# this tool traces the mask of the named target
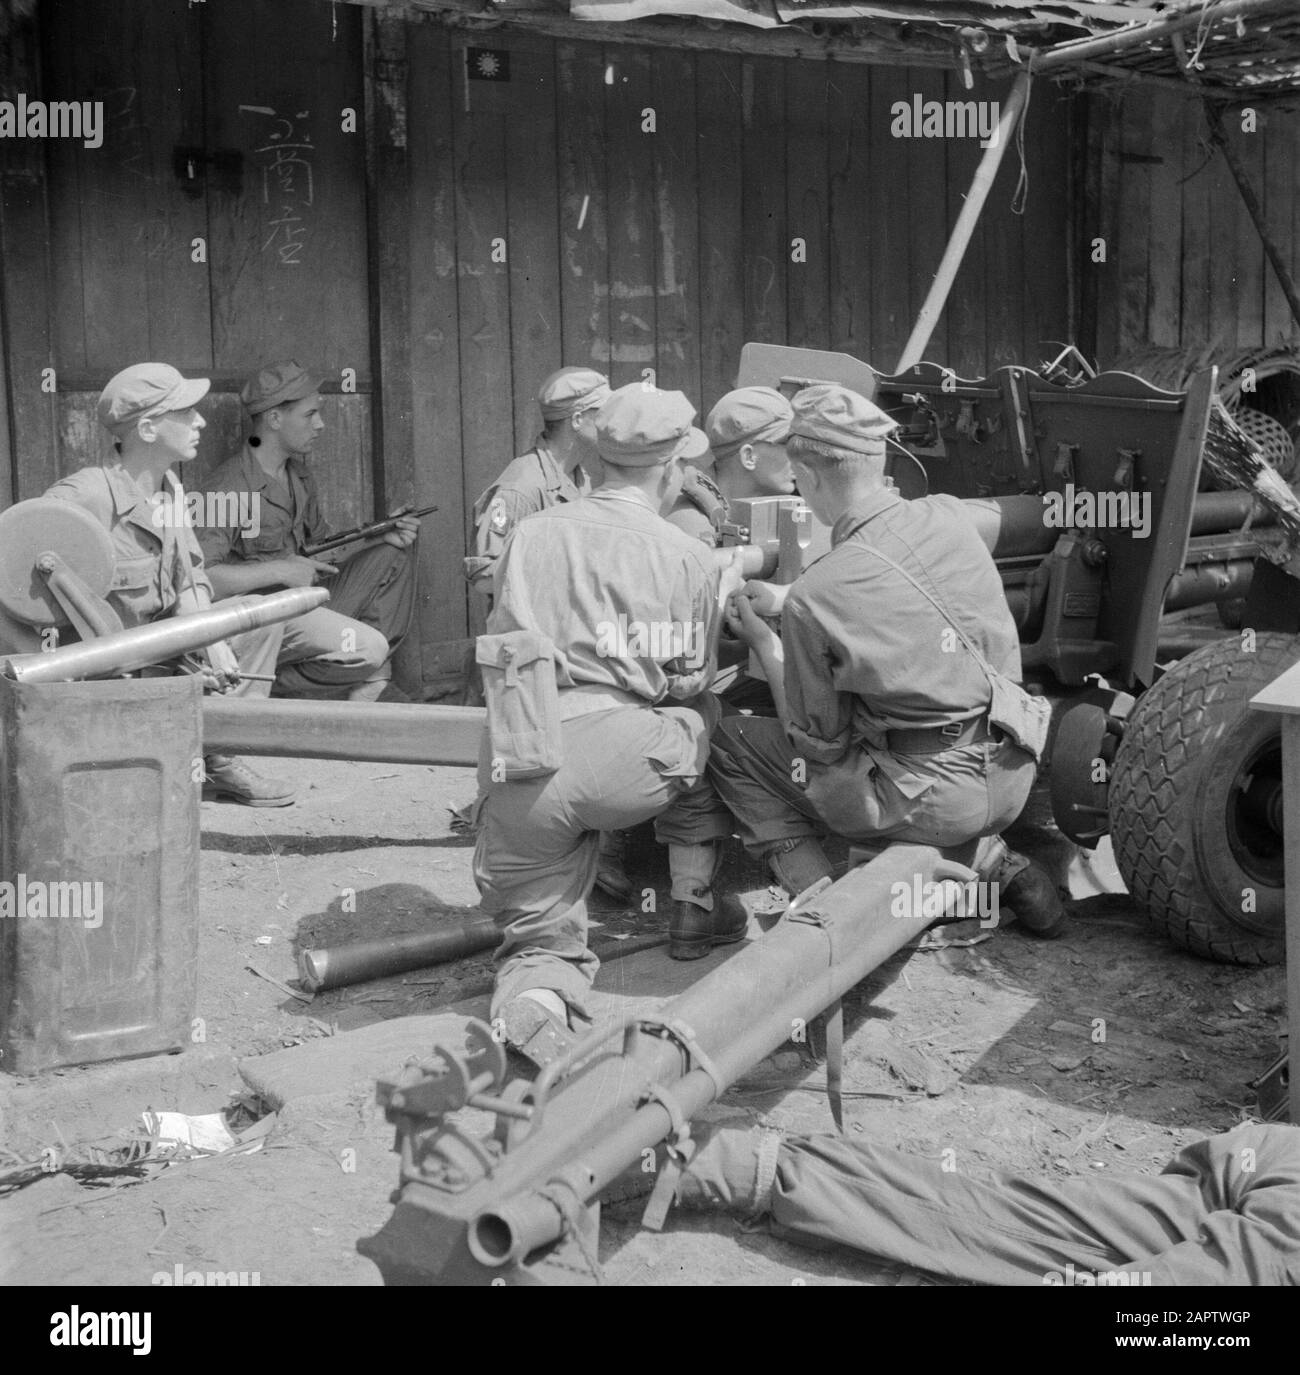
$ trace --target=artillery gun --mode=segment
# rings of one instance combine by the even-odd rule
[[[1121,875],[1146,917],[1179,945],[1213,959],[1246,965],[1283,961],[1282,743],[1276,717],[1248,710],[1249,700],[1300,657],[1300,501],[1218,400],[1216,368],[1195,372],[1183,390],[1162,389],[1130,373],[1048,367],[1046,375],[1014,365],[974,381],[927,362],[889,376],[845,355],[751,343],[743,350],[737,385],[769,385],[790,393],[814,381],[835,381],[868,395],[901,423],[895,481],[906,496],[944,492],[964,499],[994,555],[1021,639],[1027,686],[1054,699],[1055,728],[1047,762],[1054,816],[1064,834],[1090,848],[1109,832]],[[1195,609],[1216,605],[1217,624],[1196,624]]]

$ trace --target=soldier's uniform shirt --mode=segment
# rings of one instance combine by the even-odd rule
[[[994,561],[958,499],[945,495],[906,501],[894,490],[882,489],[838,519],[831,532],[832,550],[805,570],[788,595],[781,623],[790,735],[796,750],[818,763],[834,763],[856,741],[883,748],[888,729],[947,726],[985,710],[991,693],[986,675],[938,610],[895,570],[869,552],[873,546],[927,587],[993,667],[1017,681],[1022,677],[1018,636]]]
[[[716,612],[716,578],[707,548],[668,525],[639,493],[599,490],[521,522],[509,539],[495,574],[496,603],[487,628],[493,635],[526,628],[554,641],[564,748],[562,767],[550,777],[493,782],[486,754],[481,760],[474,872],[485,910],[504,927],[491,1015],[528,987],[553,988],[578,1009],[599,965],[586,943],[586,900],[596,874],[599,833],[654,818],[660,843],[700,844],[731,834],[731,819],[704,777],[716,707],[704,691],[712,668],[706,654],[669,659],[670,642],[634,644],[637,624],[698,626],[705,650]]]
[[[106,598],[128,629],[170,614],[192,581],[212,597],[212,587],[203,566],[203,554],[192,530],[184,524],[183,512],[155,521],[155,504],[120,463],[84,468],[57,482],[43,495],[73,502],[90,512],[108,531],[114,550],[114,570]],[[165,484],[163,502],[173,500]]]
[[[576,502],[591,490],[591,478],[579,464],[573,471],[573,477],[562,468],[543,436],[539,436],[533,448],[510,463],[497,479],[479,498],[473,508],[474,537],[473,554],[464,560],[465,576],[471,585],[488,593],[492,571],[503,550],[506,540],[516,525],[526,517],[562,504]]]
[[[330,592],[330,603],[284,623],[276,686],[285,694],[299,696],[383,680],[391,676],[390,657],[409,629],[416,598],[416,561],[413,550],[381,543],[338,560],[338,572],[324,584]],[[258,533],[233,525],[203,527],[199,536],[208,564],[265,562],[301,554],[304,547],[335,533],[322,512],[317,486],[305,460],[292,456],[285,465],[282,482],[269,475],[259,462],[253,445],[247,443],[204,482],[203,491],[233,498],[232,510],[238,512],[238,496],[246,494],[257,503]]]
[[[237,500],[239,494],[256,495],[260,528],[255,536],[236,525],[204,527],[198,535],[207,564],[253,561],[267,561],[300,554],[305,546],[335,533],[322,514],[316,484],[304,461],[292,457],[285,466],[283,483],[272,478],[259,463],[254,448],[248,443],[210,475],[202,485],[205,492],[233,496]]]
[[[489,624],[490,634],[525,628],[547,635],[555,645],[558,686],[597,685],[614,688],[650,704],[693,697],[707,685],[709,666],[703,651],[717,615],[713,568],[703,545],[667,525],[641,493],[601,489],[587,498],[556,508],[517,528],[494,581],[495,605]],[[653,655],[653,627],[681,627],[683,647],[699,646],[695,664]],[[647,627],[639,636],[644,652],[636,652],[637,626]],[[660,648],[668,644],[668,637],[659,631]]]
[[[752,852],[818,834],[823,827],[853,839],[896,839],[951,848],[999,831],[1017,817],[1034,783],[1034,758],[982,722],[991,698],[989,680],[946,618],[915,587],[870,551],[874,546],[931,591],[995,670],[1020,678],[1019,642],[994,561],[958,499],[942,496],[906,501],[890,489],[880,489],[836,521],[831,551],[808,567],[789,592],[782,617],[786,722],[737,717],[723,721],[713,736],[710,775],[737,822],[742,840]],[[962,722],[976,732],[971,741],[932,753],[893,751],[886,732],[935,728]]]
[[[203,565],[203,555],[194,530],[184,523],[183,507],[175,507],[177,484],[169,473],[163,478],[164,501],[173,504],[171,519],[154,520],[155,504],[120,463],[84,468],[52,486],[44,495],[74,502],[91,513],[109,532],[115,560],[111,586],[105,597],[128,629],[173,614],[183,591],[195,585],[213,599],[213,591]],[[227,642],[247,675],[273,673],[284,629],[278,624],[234,635]],[[246,676],[227,696],[268,697],[271,685]],[[69,630],[62,637],[67,644],[77,637]]]

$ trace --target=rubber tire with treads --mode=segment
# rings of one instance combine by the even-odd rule
[[[1274,714],[1251,711],[1248,701],[1300,658],[1300,636],[1261,632],[1249,653],[1239,635],[1206,646],[1179,662],[1142,697],[1129,720],[1113,768],[1108,803],[1114,852],[1124,883],[1150,920],[1177,944],[1197,954],[1223,962],[1251,965],[1283,963],[1285,952],[1280,840],[1273,855],[1271,839],[1255,843],[1260,858],[1242,859],[1241,828],[1234,822],[1235,786],[1244,764],[1252,758],[1280,772],[1280,722]],[[1240,895],[1248,887],[1255,895],[1255,911],[1242,913]]]

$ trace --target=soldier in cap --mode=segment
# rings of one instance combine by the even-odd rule
[[[196,408],[211,386],[207,379],[186,379],[173,366],[145,362],[116,373],[101,393],[97,408],[99,420],[115,438],[115,460],[81,469],[53,485],[44,495],[74,502],[91,513],[108,531],[116,554],[112,582],[106,598],[126,628],[211,608],[213,593],[182,488],[171,467],[194,460],[205,421]],[[259,696],[269,694],[269,685],[240,675],[272,673],[284,629],[279,623],[208,646],[203,653],[216,686],[235,695]],[[239,758],[212,755],[205,759],[203,797],[257,806],[281,806],[293,803],[295,790],[283,780],[258,774]]]
[[[1001,904],[1038,935],[1060,935],[1066,914],[1046,873],[1021,856],[1012,857],[995,834],[1018,817],[1035,778],[1036,757],[989,719],[995,681],[1020,679],[1019,640],[992,557],[957,499],[943,495],[905,502],[884,480],[885,440],[895,423],[865,397],[840,386],[818,383],[794,397],[789,449],[800,493],[818,521],[832,528],[832,549],[785,589],[752,582],[732,603],[731,628],[756,651],[772,687],[779,719],[728,717],[715,732],[710,773],[740,825],[741,838],[789,892],[799,893],[832,871],[817,837],[825,829],[855,840],[897,840],[960,848],[982,838],[974,864],[998,884]],[[781,609],[779,637],[761,618]]]
[[[199,535],[214,588],[223,597],[328,581],[331,602],[285,624],[276,688],[287,696],[346,695],[349,700],[376,701],[391,681],[391,657],[408,631],[415,603],[417,520],[407,516],[377,542],[338,560],[310,557],[304,547],[333,533],[323,516],[310,460],[323,427],[319,389],[323,379],[290,360],[261,369],[247,381],[240,394],[251,421],[251,431],[242,449],[208,477],[204,491],[256,502],[260,517],[256,531],[230,524],[208,526]]]
[[[538,388],[537,399],[544,425],[531,450],[513,460],[473,506],[474,553],[465,559],[465,575],[470,584],[490,599],[493,571],[510,531],[523,518],[588,494],[599,471],[594,425],[597,412],[610,395],[608,377],[587,367],[564,367],[549,375]],[[602,837],[596,883],[610,896],[624,903],[632,896],[632,885],[624,870],[625,838],[619,833]]]
[[[796,485],[786,446],[793,414],[790,403],[777,389],[754,386],[735,389],[722,397],[712,409],[705,423],[714,459],[714,480],[727,502],[758,497],[794,495]]]
[[[688,466],[683,491],[665,518],[685,531],[716,548],[732,501],[758,497],[794,495],[794,476],[784,448],[793,411],[783,394],[768,387],[745,387],[726,394],[713,408],[705,424],[713,473],[710,477]],[[773,703],[766,683],[743,672],[748,648],[729,638],[722,639],[719,663],[727,666],[726,681],[716,688],[730,711],[747,710],[760,715],[772,715]]]
[[[563,761],[557,771],[542,777],[495,779],[489,748],[480,763],[475,874],[484,907],[504,928],[491,1010],[510,1044],[539,1064],[566,1050],[587,1014],[584,999],[599,963],[587,947],[586,900],[596,877],[598,833],[656,818],[656,835],[668,847],[671,879],[670,955],[690,959],[745,936],[745,913],[711,893],[718,841],[730,834],[731,820],[704,777],[715,701],[705,692],[712,674],[710,646],[719,610],[719,566],[712,552],[667,524],[660,514],[681,449],[692,442],[693,407],[680,392],[659,392],[637,383],[614,392],[595,418],[604,480],[591,494],[521,520],[508,539],[494,574],[494,608],[479,655],[494,638],[520,631],[547,637],[554,645]]]
[[[473,506],[474,553],[465,559],[465,574],[471,586],[490,596],[493,568],[512,529],[523,518],[562,503],[575,501],[592,490],[592,469],[597,463],[594,417],[610,394],[608,378],[589,368],[563,367],[544,379],[536,398],[543,417],[543,429],[530,450],[513,460]]]
[[[668,522],[692,537],[699,539],[711,548],[716,547],[722,527],[727,517],[727,503],[714,479],[705,469],[713,465],[707,436],[697,429],[698,437],[678,459],[678,469],[663,512]]]
[[[729,392],[715,405],[706,422],[707,447],[700,453],[684,453],[682,490],[664,516],[670,523],[715,547],[731,502],[741,499],[794,494],[795,484],[785,445],[792,413],[789,403],[781,393],[768,387],[746,387]],[[707,459],[712,473],[702,471]]]

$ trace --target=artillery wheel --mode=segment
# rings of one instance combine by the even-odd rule
[[[1250,652],[1240,635],[1206,646],[1181,661],[1138,701],[1117,753],[1109,795],[1109,813],[1116,860],[1124,881],[1151,921],[1179,945],[1199,955],[1224,962],[1252,965],[1281,963],[1285,959],[1282,824],[1282,764],[1280,727],[1276,716],[1249,710],[1249,700],[1300,658],[1300,637],[1262,632]]]

